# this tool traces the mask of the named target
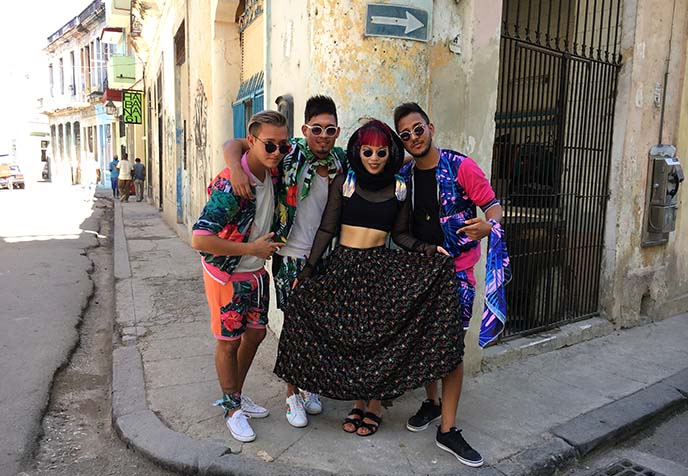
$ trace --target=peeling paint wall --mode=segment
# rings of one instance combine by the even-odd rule
[[[209,151],[211,145],[208,132],[209,122],[212,118],[208,116],[208,105],[212,97],[212,62],[207,58],[208,46],[213,43],[211,24],[211,1],[189,3],[187,22],[187,50],[188,82],[185,86],[186,96],[184,103],[186,122],[186,138],[188,190],[185,196],[188,200],[184,222],[189,229],[196,221],[206,201],[206,187],[210,180],[218,171],[210,170]]]
[[[241,54],[240,47],[239,27],[235,20],[236,11],[239,4],[239,0],[212,0],[211,9],[214,13],[212,20],[212,36],[210,45],[204,45],[206,51],[210,48],[211,56],[204,55],[205,61],[210,60],[212,64],[212,74],[209,82],[205,83],[208,97],[209,126],[208,151],[208,177],[211,178],[225,166],[222,156],[222,146],[225,141],[232,137],[232,103],[235,99],[240,83]]]
[[[206,188],[209,182],[224,166],[222,158],[222,144],[232,135],[232,117],[231,104],[236,96],[240,81],[241,67],[241,55],[238,28],[235,19],[239,0],[212,0],[192,3],[179,0],[165,3],[158,17],[143,18],[146,49],[146,69],[145,86],[148,91],[155,92],[158,73],[162,71],[162,100],[163,118],[162,143],[158,144],[157,97],[152,97],[151,152],[150,165],[153,169],[151,186],[155,201],[159,203],[158,154],[162,148],[163,164],[163,217],[171,225],[177,223],[177,196],[179,192],[183,210],[181,221],[188,230],[194,224],[206,201]],[[186,62],[180,66],[175,65],[174,36],[183,20],[185,25]]]
[[[366,115],[379,118],[391,124],[393,108],[401,102],[412,100],[425,102],[428,96],[429,52],[432,46],[428,43],[390,38],[364,36],[366,3],[353,0],[308,1],[308,9],[313,30],[310,41],[313,52],[310,75],[315,86],[319,86],[321,92],[332,96],[338,102],[343,143],[358,126],[358,119]],[[414,2],[414,7],[433,10],[431,1]],[[433,18],[444,13],[434,9]],[[456,8],[450,4],[449,9]]]
[[[646,216],[646,194],[648,175],[648,154],[650,147],[659,141],[660,109],[654,103],[655,87],[663,85],[667,56],[671,50],[670,79],[666,93],[665,126],[663,142],[676,144],[679,137],[678,123],[681,93],[685,78],[685,70],[688,0],[676,0],[676,13],[672,12],[673,0],[625,0],[624,5],[621,51],[623,56],[623,64],[620,74],[615,119],[610,182],[611,198],[608,206],[601,294],[601,311],[617,325],[622,327],[634,325],[645,317],[656,318],[672,312],[685,311],[688,307],[685,265],[677,265],[675,257],[686,252],[685,225],[679,226],[666,245],[641,248],[641,238]],[[683,222],[688,211],[683,206],[679,211],[679,225]],[[667,306],[674,299],[674,306]],[[673,23],[673,37],[670,44]]]
[[[307,2],[303,0],[285,0],[278,2],[271,2],[269,22],[266,26],[271,39],[266,45],[269,62],[266,66],[265,89],[265,109],[276,109],[275,99],[280,96],[288,94],[294,98],[294,127],[295,135],[300,136],[300,127],[303,122],[303,112],[306,101],[311,94],[327,94],[313,79],[311,60],[314,53],[311,41],[313,25],[310,20],[312,12],[307,7]]]
[[[151,164],[154,179],[153,188],[155,201],[159,203],[162,198],[163,208],[163,218],[170,224],[176,223],[177,143],[176,131],[178,126],[175,119],[175,75],[174,52],[174,36],[186,13],[185,1],[166,3],[158,18],[149,17],[144,19],[143,34],[148,49],[145,59],[146,87],[155,91],[158,74],[162,75],[162,89],[158,92],[162,102],[162,143],[158,143],[158,132],[157,110],[153,108],[154,119],[153,124],[154,143]],[[159,197],[158,171],[159,166],[158,153],[162,150],[162,168],[163,182],[162,197]]]

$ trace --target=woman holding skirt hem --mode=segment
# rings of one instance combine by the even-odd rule
[[[335,178],[331,185],[327,205],[306,266],[298,278],[298,284],[285,309],[285,320],[279,344],[275,373],[287,382],[334,399],[355,400],[354,408],[345,420],[343,430],[363,436],[374,435],[381,422],[381,400],[394,398],[450,373],[463,360],[463,329],[457,314],[456,284],[452,261],[442,248],[420,242],[408,233],[407,220],[409,205],[404,182],[397,174],[403,162],[403,145],[394,132],[384,123],[374,120],[357,129],[349,141],[347,153],[351,166],[350,173]],[[339,234],[339,244],[325,261],[324,272],[312,275],[330,241]],[[408,251],[388,249],[384,244],[390,233],[397,244]]]

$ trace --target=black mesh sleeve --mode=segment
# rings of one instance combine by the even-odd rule
[[[341,174],[334,178],[329,187],[328,198],[327,203],[322,216],[320,226],[316,234],[306,265],[296,278],[300,281],[310,278],[313,274],[322,256],[330,244],[333,238],[339,234],[341,223],[341,213],[343,201],[342,187],[345,179],[345,174]]]
[[[406,198],[399,210],[391,234],[393,241],[402,248],[408,251],[425,253],[428,257],[434,255],[437,251],[437,246],[423,242],[414,237],[410,230],[410,224],[412,209],[411,210],[410,190],[408,190]]]

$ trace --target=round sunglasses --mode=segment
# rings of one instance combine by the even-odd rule
[[[324,131],[327,136],[332,137],[336,135],[337,131],[337,127],[331,125],[324,128],[322,126],[318,125],[311,126],[307,124],[304,125],[311,131],[314,136],[320,136]]]
[[[264,144],[265,151],[269,154],[274,153],[277,149],[282,154],[288,153],[291,149],[291,145],[287,142],[282,142],[278,145],[271,141],[267,140],[267,141],[263,140],[256,136],[253,137],[258,140]]]
[[[421,137],[425,132],[425,126],[420,124],[413,128],[413,134],[417,137]],[[399,133],[399,137],[405,142],[410,140],[412,136],[411,132],[407,131],[402,131],[404,132]]]
[[[388,152],[386,148],[384,149],[379,149],[376,151],[371,150],[373,149],[364,149],[363,148],[362,153],[364,157],[369,158],[373,156],[373,154],[376,154],[378,158],[384,158],[386,157]]]

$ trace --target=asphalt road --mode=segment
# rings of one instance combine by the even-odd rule
[[[640,433],[612,448],[603,451],[567,472],[564,476],[598,476],[603,471],[608,474],[623,467],[624,471],[616,471],[615,475],[633,476],[638,475],[646,476],[650,474],[668,476],[688,476],[688,453],[685,448],[688,443],[688,409],[681,412],[671,415],[660,424],[646,429]]]
[[[41,419],[49,403],[51,385],[55,371],[67,362],[78,341],[78,328],[83,308],[87,305],[94,288],[89,275],[91,264],[83,250],[96,245],[92,212],[93,203],[84,199],[86,195],[79,187],[62,188],[48,183],[29,183],[25,190],[0,190],[0,376],[0,475],[15,475],[31,457],[40,429]]]

